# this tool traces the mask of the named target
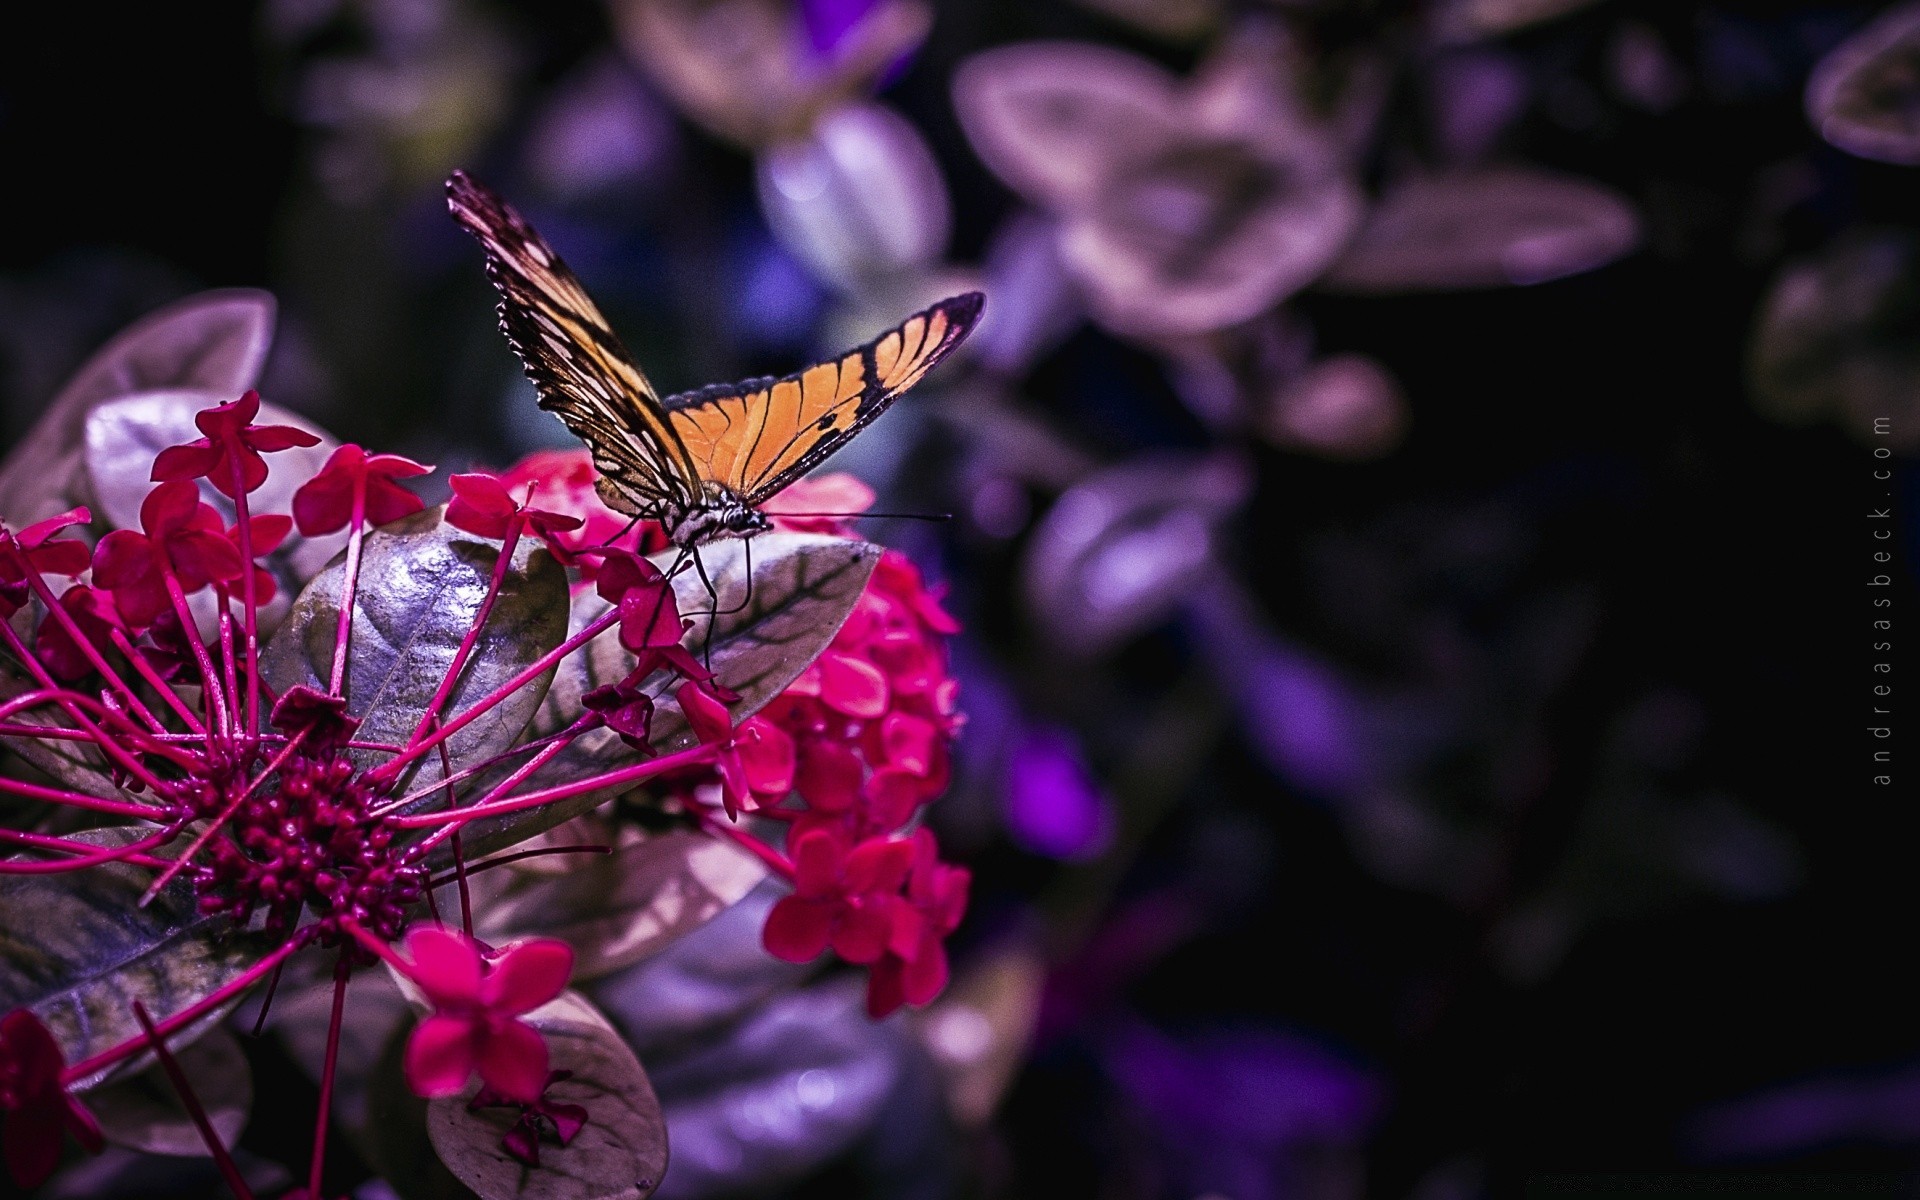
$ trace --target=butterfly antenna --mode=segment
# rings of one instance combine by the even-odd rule
[[[954,514],[950,512],[936,513],[876,512],[796,512],[780,511],[770,515],[778,517],[826,518],[847,519],[900,519],[942,522],[954,519]]]

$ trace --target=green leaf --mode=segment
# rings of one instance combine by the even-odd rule
[[[372,532],[365,540],[357,588],[345,687],[349,711],[361,718],[359,739],[402,745],[411,736],[481,609],[501,546],[445,525],[442,509],[432,509]],[[564,640],[568,586],[564,571],[535,539],[526,538],[518,546],[480,638],[442,712],[449,719],[491,693]],[[263,674],[278,692],[301,683],[324,692],[331,669],[345,566],[342,558],[315,577],[296,600],[288,620],[263,652]],[[512,747],[537,711],[553,674],[548,670],[447,740],[455,771],[466,760],[491,756]],[[369,764],[386,756],[366,751]]]
[[[163,1068],[157,1062],[145,1071],[90,1092],[87,1103],[108,1142],[153,1154],[200,1157],[210,1154],[196,1125]],[[245,1127],[254,1095],[249,1063],[235,1036],[224,1029],[215,1029],[189,1046],[174,1050],[174,1056],[222,1144],[231,1149]]]
[[[0,518],[19,528],[85,502],[81,467],[83,432],[88,415],[100,403],[132,392],[162,389],[201,389],[233,400],[253,384],[266,357],[273,331],[275,303],[270,293],[249,289],[225,289],[189,296],[144,317],[113,338],[76,373],[0,467]]]
[[[234,932],[229,921],[198,916],[192,887],[178,878],[143,909],[138,902],[152,880],[152,871],[115,862],[69,873],[0,876],[0,1012],[23,1006],[32,1010],[57,1037],[70,1064],[142,1035],[131,1006],[139,999],[156,1018],[181,1011],[229,983],[280,942],[259,933]],[[124,827],[98,830],[79,839],[121,844],[144,831]],[[217,1013],[174,1036],[169,1044],[184,1048],[218,1018]]]
[[[736,721],[751,715],[786,688],[825,649],[853,609],[880,557],[881,546],[823,535],[774,533],[751,539],[752,583],[749,597],[747,562],[749,542],[733,538],[701,546],[702,563],[718,598],[717,605],[693,569],[684,570],[674,581],[680,612],[695,621],[684,641],[697,656],[707,651],[707,626],[713,625],[710,662],[720,681],[741,695],[731,708]],[[617,630],[608,630],[562,662],[530,734],[537,737],[562,729],[578,717],[584,693],[627,676],[635,659],[618,644]],[[624,789],[611,787],[538,808],[473,823],[463,838],[471,855],[488,854],[599,806]],[[574,782],[637,763],[640,754],[603,728],[577,738],[522,786],[523,792]],[[670,694],[660,700],[651,729],[654,749],[670,753],[696,741]],[[576,633],[607,612],[607,604],[592,592],[575,596],[569,629]],[[646,686],[658,692],[665,678],[659,675]],[[663,569],[671,564],[670,554],[655,558]],[[717,620],[704,615],[717,608]]]
[[[641,1200],[657,1187],[667,1167],[667,1130],[659,1103],[637,1059],[608,1020],[580,995],[570,991],[523,1018],[545,1035],[553,1070],[571,1072],[571,1077],[552,1084],[546,1096],[551,1102],[582,1105],[589,1120],[567,1147],[543,1140],[539,1148],[540,1166],[529,1168],[507,1153],[500,1141],[520,1113],[517,1108],[490,1108],[471,1113],[466,1105],[479,1089],[476,1081],[459,1097],[431,1101],[427,1107],[427,1133],[440,1159],[455,1176],[485,1200]]]
[[[583,981],[632,965],[700,926],[744,897],[768,872],[758,859],[735,845],[686,829],[645,836],[629,829],[627,842],[608,855],[582,855],[536,861],[564,863],[566,869],[552,872],[497,870],[476,875],[476,934],[493,945],[537,935],[562,939],[575,949],[573,980]]]

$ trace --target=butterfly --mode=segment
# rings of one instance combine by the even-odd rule
[[[540,407],[553,412],[591,450],[602,500],[621,514],[657,521],[673,544],[684,549],[723,536],[749,536],[771,526],[758,507],[831,455],[957,347],[979,321],[985,298],[977,291],[943,300],[860,346],[794,374],[715,385],[662,399],[623,347],[575,275],[524,218],[496,194],[458,171],[446,183],[450,212],[486,251],[488,277],[499,294],[500,326],[538,392]]]

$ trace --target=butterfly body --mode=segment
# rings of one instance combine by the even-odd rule
[[[492,192],[457,171],[447,184],[450,212],[486,249],[488,277],[498,292],[501,326],[539,394],[540,406],[553,412],[592,451],[601,498],[617,512],[658,522],[672,543],[685,549],[720,537],[749,536],[770,527],[759,507],[838,449],[955,348],[977,323],[985,301],[978,292],[952,297],[914,315],[864,345],[791,375],[717,385],[662,399],[632,360],[571,271],[526,220]]]

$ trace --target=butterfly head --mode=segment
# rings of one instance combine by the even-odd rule
[[[771,529],[770,520],[731,489],[715,481],[705,481],[698,499],[682,511],[666,513],[662,523],[668,539],[675,545],[685,547],[725,537],[749,536]]]

